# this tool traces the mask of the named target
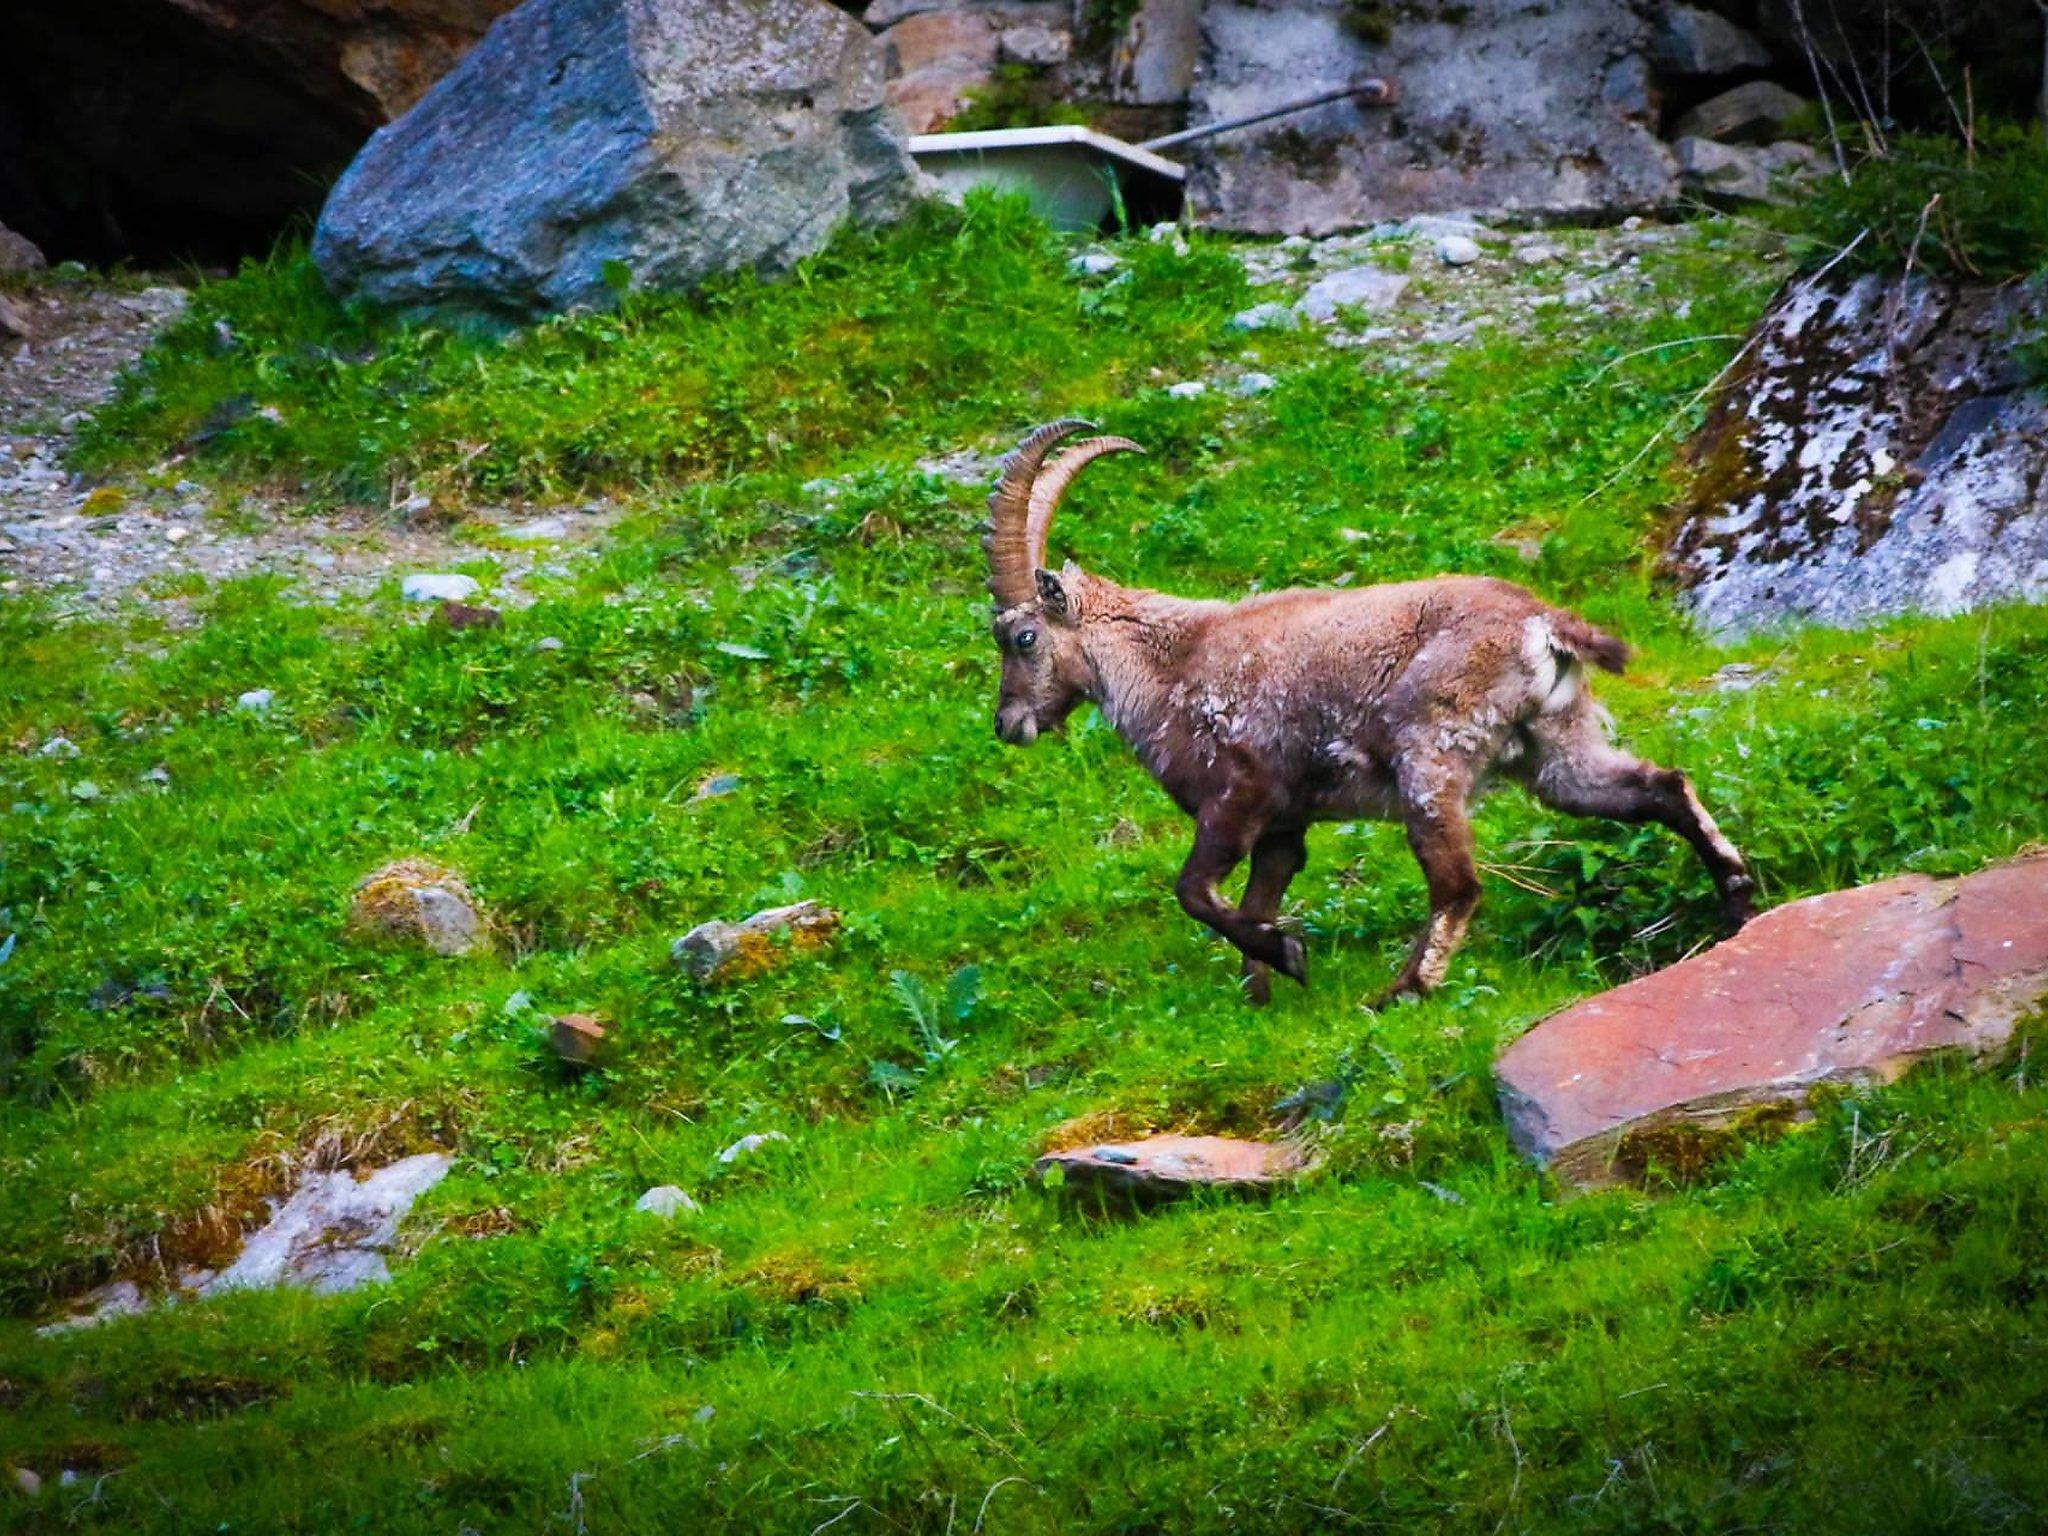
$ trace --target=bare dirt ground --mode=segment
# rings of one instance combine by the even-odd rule
[[[143,481],[99,484],[69,472],[64,462],[77,424],[112,393],[118,374],[141,356],[152,336],[182,312],[187,296],[177,285],[50,284],[14,298],[33,324],[30,339],[10,356],[0,351],[0,595],[44,588],[66,612],[88,612],[134,598],[161,605],[174,621],[184,615],[191,596],[217,580],[264,573],[276,574],[310,602],[364,593],[407,573],[440,571],[487,556],[499,565],[494,601],[519,603],[521,579],[534,573],[558,574],[615,519],[620,509],[608,503],[477,515],[459,527],[421,525],[381,508],[312,512],[287,500],[221,495],[179,475],[173,462]]]

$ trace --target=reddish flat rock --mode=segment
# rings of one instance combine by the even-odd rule
[[[1515,1145],[1570,1184],[1593,1185],[1633,1176],[1651,1159],[1684,1164],[1751,1122],[1797,1115],[1815,1084],[1888,1082],[1931,1053],[1956,1052],[1975,1058],[2002,1052],[2016,1023],[2048,996],[2048,855],[2002,863],[1952,881],[1912,875],[1796,901],[1761,916],[1735,937],[1703,954],[1575,1005],[1536,1025],[1496,1060],[1501,1104]]]
[[[1302,1171],[1307,1162],[1294,1146],[1213,1136],[1160,1135],[1133,1142],[1094,1145],[1050,1153],[1038,1159],[1034,1169],[1041,1179],[1053,1168],[1063,1169],[1067,1187],[1100,1189],[1138,1197],[1167,1198],[1205,1187],[1263,1190]]]

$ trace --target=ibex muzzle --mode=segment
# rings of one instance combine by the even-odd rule
[[[1196,839],[1175,888],[1182,907],[1241,951],[1249,995],[1265,1001],[1272,967],[1305,983],[1306,955],[1300,939],[1276,925],[1286,889],[1305,862],[1305,828],[1318,820],[1398,820],[1428,880],[1430,920],[1389,995],[1426,993],[1441,983],[1480,897],[1467,802],[1496,774],[1515,778],[1544,803],[1569,814],[1665,823],[1691,843],[1715,879],[1726,923],[1738,927],[1750,915],[1753,880],[1684,777],[1611,746],[1587,686],[1586,664],[1619,672],[1628,648],[1582,619],[1502,580],[1458,576],[1348,590],[1290,590],[1229,602],[1191,600],[1121,586],[1068,564],[1054,574],[1045,554],[1052,518],[1069,484],[1096,457],[1141,449],[1122,437],[1091,437],[1060,447],[1089,424],[1065,419],[1038,428],[1005,460],[985,539],[1002,673],[995,728],[1003,742],[1027,746],[1083,702],[1095,703],[1161,786],[1196,823]],[[1217,887],[1247,857],[1252,867],[1241,903],[1231,906]]]

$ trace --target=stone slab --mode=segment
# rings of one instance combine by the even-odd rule
[[[1500,1055],[1495,1070],[1500,1099],[1514,1145],[1571,1185],[1599,1185],[1632,1176],[1666,1144],[1700,1145],[1693,1132],[1732,1134],[1754,1119],[1796,1116],[1818,1084],[1883,1084],[1937,1053],[1994,1058],[2008,1046],[2015,1025],[2048,998],[2048,855],[2006,862],[1951,881],[1916,874],[1808,898],[1772,910],[1714,949],[1575,1005],[1535,1026]]]
[[[1247,1192],[1266,1190],[1302,1172],[1308,1164],[1300,1150],[1291,1144],[1258,1142],[1218,1136],[1159,1135],[1132,1142],[1099,1144],[1052,1152],[1038,1159],[1033,1170],[1042,1181],[1052,1169],[1062,1170],[1066,1188],[1099,1190],[1144,1199],[1174,1198],[1205,1187]]]

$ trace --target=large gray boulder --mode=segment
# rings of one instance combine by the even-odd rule
[[[606,303],[622,274],[636,286],[683,289],[726,270],[782,271],[821,246],[842,221],[883,222],[906,208],[915,184],[899,125],[884,107],[879,52],[861,25],[821,0],[530,0],[509,14],[405,116],[375,134],[333,189],[315,232],[314,259],[336,293],[405,312],[459,313],[514,323],[574,306]]]
[[[1719,399],[1693,446],[1695,484],[1666,557],[1687,605],[1705,630],[1723,638],[1801,621],[1851,626],[1903,612],[1951,614],[2005,599],[2048,600],[2048,393],[2028,382],[2011,354],[2014,337],[2039,334],[2048,312],[2045,284],[1960,287],[1924,278],[1872,276],[1793,285],[1771,308],[1731,388]]]
[[[1628,0],[1475,0],[1451,13],[1398,7],[1384,43],[1367,41],[1352,27],[1349,0],[1213,0],[1203,11],[1205,55],[1191,98],[1190,122],[1201,123],[1259,110],[1377,73],[1397,82],[1401,99],[1389,110],[1338,104],[1210,141],[1192,158],[1191,195],[1214,224],[1243,231],[1315,235],[1421,212],[1461,210],[1554,219],[1603,217],[1655,208],[1676,201],[1675,167],[1654,130],[1658,107],[1647,61],[1650,25]]]

